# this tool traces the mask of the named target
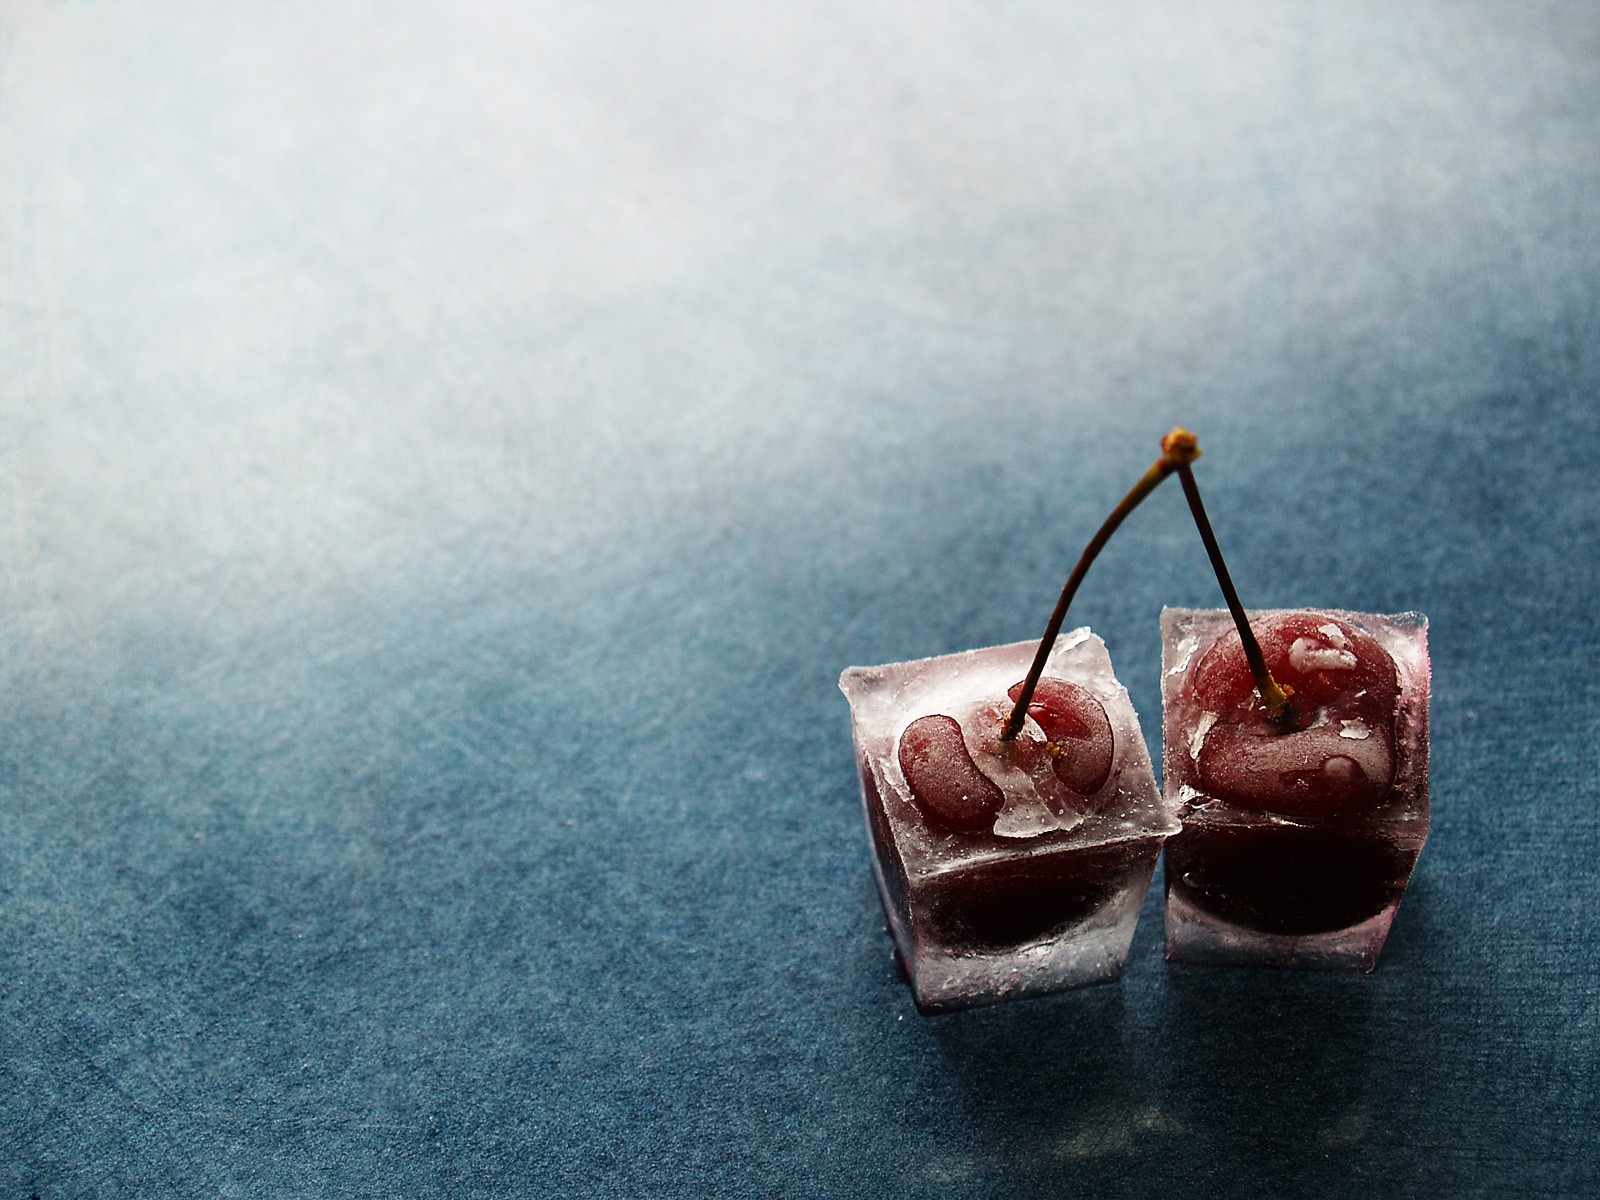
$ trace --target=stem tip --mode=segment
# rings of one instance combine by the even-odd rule
[[[1181,426],[1176,426],[1162,438],[1161,447],[1164,458],[1175,466],[1193,463],[1201,454],[1197,437],[1193,432]]]

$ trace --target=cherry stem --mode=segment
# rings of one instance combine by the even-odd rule
[[[1023,727],[1026,713],[1073,598],[1093,561],[1125,518],[1162,482],[1175,471],[1186,471],[1188,466],[1200,453],[1195,435],[1178,426],[1162,439],[1162,457],[1150,467],[1113,510],[1084,549],[1061,593],[1014,706],[1001,728],[1000,741],[1012,741]]]
[[[1289,692],[1279,686],[1272,676],[1232,581],[1205,509],[1190,465],[1186,462],[1176,467],[1189,507],[1228,607],[1239,633],[1248,664],[1270,719],[1279,721],[1285,718]]]

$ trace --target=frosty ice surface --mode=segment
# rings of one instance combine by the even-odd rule
[[[1007,745],[997,735],[1034,657],[1034,642],[844,672],[839,683],[850,703],[857,762],[878,884],[899,958],[922,1012],[956,1009],[1111,980],[1120,974],[1162,842],[1179,827],[1156,791],[1151,763],[1129,696],[1115,678],[1103,642],[1084,628],[1058,638],[1021,734]]]
[[[1430,676],[1426,618],[1413,613],[1390,616],[1330,610],[1280,610],[1251,613],[1251,623],[1274,677],[1294,688],[1292,727],[1273,726],[1260,710],[1234,625],[1227,611],[1168,609],[1163,612],[1164,794],[1184,826],[1166,845],[1166,957],[1182,962],[1373,970],[1428,831],[1428,711]]]

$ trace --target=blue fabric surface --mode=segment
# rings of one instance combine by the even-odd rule
[[[40,1196],[1573,1196],[1597,1190],[1597,568],[1600,359],[1600,8],[1580,3],[977,5],[954,3],[611,5],[35,3],[0,11],[0,1196]],[[1249,604],[1427,612],[1434,655],[1433,832],[1377,973],[1365,978],[1166,966],[1153,891],[1121,984],[926,1022],[893,972],[865,852],[839,669],[1036,636],[1078,548],[1178,421],[1200,432],[1207,503]],[[1151,736],[1159,729],[1159,607],[1217,603],[1176,487],[1141,508],[1092,574],[1072,617],[1103,634]]]

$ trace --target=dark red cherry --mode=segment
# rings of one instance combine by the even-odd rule
[[[899,764],[915,801],[933,825],[952,832],[976,832],[990,829],[1004,803],[1004,795],[997,785],[981,773],[967,749],[957,720],[945,715],[933,714],[915,719],[902,734],[898,752]]]
[[[1346,717],[1365,715],[1378,720],[1392,719],[1399,689],[1397,670],[1391,657],[1369,634],[1325,613],[1299,611],[1265,617],[1251,623],[1269,670],[1280,686],[1292,687],[1291,708],[1301,728],[1314,719],[1319,708],[1336,704]],[[1197,698],[1205,709],[1219,713],[1223,721],[1247,717],[1259,704],[1254,683],[1237,630],[1230,630],[1209,649],[1194,669],[1191,682]]]
[[[1082,687],[1060,679],[1047,677],[1040,680],[1028,707],[1028,714],[1036,721],[1058,753],[1053,756],[1052,767],[1057,778],[1075,793],[1085,796],[1094,795],[1105,786],[1114,761],[1114,739],[1109,718],[1099,700]],[[1007,692],[1014,704],[1020,695],[1023,684],[1019,682]]]
[[[1269,720],[1259,702],[1237,632],[1230,629],[1198,662],[1191,678],[1194,697],[1202,709],[1219,714],[1215,726],[1206,733],[1196,761],[1201,783],[1207,792],[1250,808],[1302,816],[1341,816],[1371,809],[1382,804],[1395,775],[1394,732],[1399,683],[1394,659],[1368,634],[1326,613],[1298,612],[1265,617],[1253,625],[1274,679],[1292,689],[1288,727]]]
[[[1365,739],[1343,738],[1338,721],[1302,731],[1281,731],[1262,718],[1260,722],[1217,724],[1207,735],[1196,763],[1201,780],[1208,792],[1249,808],[1300,816],[1342,816],[1370,810],[1381,805],[1393,780],[1395,767],[1392,738],[1387,731],[1363,725]]]

